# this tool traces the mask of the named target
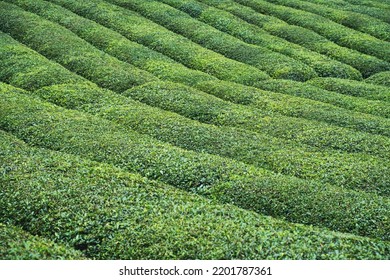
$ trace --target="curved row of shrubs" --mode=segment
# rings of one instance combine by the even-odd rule
[[[334,108],[325,106],[321,103],[317,103],[317,108],[311,104],[305,107],[305,99],[289,99],[280,94],[280,99],[275,102],[275,94],[271,93],[267,97],[267,92],[263,92],[256,89],[220,81],[216,82],[210,81],[199,85],[219,98],[214,97],[194,89],[181,85],[163,82],[150,83],[125,91],[123,94],[144,103],[183,115],[190,118],[206,123],[211,123],[219,125],[239,127],[250,130],[296,141],[318,147],[330,147],[350,152],[363,152],[384,156],[389,150],[389,144],[390,138],[384,136],[390,134],[387,127],[388,120],[365,115],[366,118],[361,118],[362,122],[357,122],[358,114],[337,112]],[[332,118],[345,125],[365,130],[378,119],[386,121],[381,123],[376,127],[383,135],[370,134],[324,123],[300,119],[304,116],[320,119],[325,117]],[[296,117],[289,117],[281,115],[277,112],[298,116]],[[247,105],[241,106],[225,101],[227,100]]]
[[[357,100],[335,94],[333,94],[338,96],[329,96],[329,91],[321,94],[318,89],[313,95],[309,92],[304,96],[318,99],[322,101],[333,103],[347,107],[349,109],[362,111],[366,113],[371,113],[376,114],[380,116],[388,116],[387,107],[377,103],[373,102],[370,104],[366,104]],[[120,57],[119,53],[124,53],[122,49],[117,51],[113,51],[113,48],[107,46],[107,48],[110,48],[110,52]],[[89,40],[93,40],[96,44],[100,44],[96,40],[92,39],[89,36]],[[294,87],[301,87],[304,85],[299,84],[295,84]],[[278,88],[273,87],[272,90],[278,91]],[[131,57],[126,59],[131,63]],[[343,126],[345,123],[344,118],[342,118]],[[305,86],[305,92],[309,86]],[[321,115],[320,120],[325,119]],[[125,49],[128,49],[132,46],[129,46]],[[292,94],[295,94],[294,90]],[[121,56],[123,58],[127,58],[125,57]],[[375,129],[371,131],[375,131]],[[361,127],[361,125],[358,126]]]
[[[151,107],[131,100],[87,84],[55,86],[37,91],[38,95],[58,105],[70,108],[83,110],[124,123],[136,130],[162,140],[187,149],[217,154],[260,166],[279,172],[304,178],[313,178],[339,185],[350,187],[369,187],[382,193],[387,191],[380,186],[385,186],[387,178],[384,174],[387,167],[383,166],[384,170],[376,164],[374,159],[369,159],[369,166],[361,162],[357,158],[345,156],[346,164],[337,158],[341,156],[329,151],[325,153],[308,153],[313,151],[308,147],[302,149],[295,146],[303,146],[297,141],[291,143],[268,136],[260,129],[253,129],[262,123],[263,114],[244,107],[240,107],[208,96],[199,92],[174,84],[160,83],[154,86],[161,92],[168,90],[172,93],[173,97],[180,98],[182,92],[186,95],[198,95],[206,98],[195,111],[202,117],[201,121],[225,125],[231,125],[241,127],[245,120],[253,119],[257,121],[250,129],[255,130],[258,134],[234,129],[220,128],[199,123],[178,115]],[[27,65],[29,61],[40,61],[33,64],[37,67],[54,64],[31,51],[30,56],[17,59],[13,55],[13,62]],[[283,117],[273,116],[282,123],[290,123],[295,121],[298,130],[306,125],[291,119],[289,120]],[[8,46],[13,46],[21,52],[29,49],[14,42],[10,41]],[[18,69],[18,76],[28,75],[30,69]],[[222,122],[218,116],[222,114],[232,117],[233,123],[226,119]],[[194,102],[187,98],[185,105],[191,110]],[[314,123],[311,128],[305,128],[309,131],[315,128],[320,131]],[[194,118],[191,114],[184,112],[186,116]],[[269,124],[271,120],[267,117],[265,122]],[[154,106],[157,102],[147,102]],[[350,135],[348,131],[344,131],[344,135]],[[7,64],[0,60],[0,65]],[[40,77],[35,77],[39,83]],[[334,138],[328,140],[334,143]],[[344,170],[341,177],[340,170]],[[272,130],[272,124],[268,130]]]
[[[283,54],[306,64],[313,68],[320,77],[336,77],[361,80],[361,76],[360,72],[352,67],[335,60],[302,47],[302,46],[289,42],[281,38],[271,35],[265,31],[254,25],[250,24],[226,11],[214,8],[198,1],[189,0],[185,1],[165,0],[163,2],[191,15],[193,17],[235,37],[242,40],[247,43],[258,45]]]
[[[134,1],[108,0],[110,2],[135,11],[174,32],[180,34],[201,45],[207,48],[222,54],[227,57],[255,67],[267,73],[273,78],[292,79],[292,80],[305,81],[313,77],[318,76],[314,69],[301,62],[279,53],[275,52],[263,47],[246,43],[236,38],[195,19],[183,12],[161,2],[136,0]]]
[[[0,163],[0,170],[7,175],[0,177],[0,183],[3,187],[0,193],[4,206],[0,208],[0,216],[17,224],[22,224],[29,231],[82,250],[85,255],[94,259],[386,259],[389,254],[389,243],[371,239],[333,232],[322,229],[288,223],[240,209],[230,205],[219,205],[198,196],[187,193],[163,184],[147,180],[137,175],[127,173],[120,169],[82,159],[67,154],[29,147],[21,141],[10,135],[0,131],[0,143],[2,159]],[[0,243],[8,242],[6,246],[0,246],[0,251],[7,248],[9,237],[14,237],[10,244],[12,249],[0,255],[5,258],[21,257],[32,258],[57,257],[57,250],[50,249],[50,254],[32,255],[25,256],[27,250],[17,251],[20,245],[29,242],[29,237],[9,229],[4,230],[0,224]],[[38,249],[39,253],[46,247],[40,241]],[[61,256],[69,259],[75,257],[61,252]],[[21,243],[13,244],[17,241],[22,237]],[[35,250],[36,238],[32,246]]]
[[[201,89],[226,100],[245,105],[257,106],[261,111],[253,112],[254,108],[244,107],[240,108],[230,103],[192,89],[175,84],[157,83],[156,88],[161,91],[165,88],[178,96],[184,95],[185,105],[190,104],[205,114],[202,119],[197,120],[209,122],[207,111],[214,111],[217,115],[234,116],[221,124],[220,117],[214,119],[216,125],[224,125],[241,127],[261,133],[267,133],[274,136],[294,140],[296,144],[304,143],[321,148],[333,148],[351,152],[362,152],[381,156],[390,150],[387,138],[359,133],[353,131],[303,119],[282,116],[278,112],[290,114],[287,108],[293,112],[307,112],[300,115],[304,116],[320,108],[321,103],[313,103],[303,99],[281,94],[267,92],[231,83],[220,81],[208,82],[198,85]],[[12,53],[12,60],[5,56],[0,66],[5,65],[19,70],[5,80],[15,81],[18,76],[30,76],[30,83],[34,83],[34,78],[39,85],[41,77],[39,73],[31,72],[29,68],[16,68],[19,64],[28,65],[32,64],[39,68],[44,68],[55,64],[9,37],[2,42],[9,42],[2,47],[9,49],[18,50]],[[173,108],[177,112],[191,118],[195,117],[190,113]],[[78,76],[68,71],[67,76],[77,81]],[[44,80],[44,84],[55,84],[57,80],[48,78],[48,82]],[[192,95],[202,103],[194,105],[194,101]],[[218,108],[225,108],[225,114]],[[20,53],[26,53],[26,56],[21,56]],[[13,85],[19,85],[16,81]]]
[[[344,79],[332,78],[316,78],[306,82],[315,86],[329,91],[333,91],[339,93],[352,96],[362,97],[369,100],[377,100],[381,101],[390,102],[390,89],[387,87],[378,85],[370,84],[366,82],[356,81]]]
[[[19,87],[33,90],[41,87],[59,83],[73,83],[88,82],[86,80],[62,67],[62,66],[48,60],[38,55],[32,50],[15,41],[12,37],[0,31],[0,58],[1,62],[0,67],[0,80],[15,85]]]
[[[356,102],[356,100],[347,100],[348,102],[345,101],[346,97],[340,96],[337,97],[332,99],[326,99],[326,102],[330,100],[334,102],[337,102],[337,105],[342,104],[345,106],[346,103],[350,108],[351,109],[356,109],[357,106],[359,108],[358,109],[362,110],[366,109],[366,112],[378,114],[386,116],[386,108],[388,107],[384,107],[380,104],[369,104],[370,106]],[[307,95],[309,96],[317,98],[320,96],[317,92],[315,95]],[[99,80],[96,80],[93,76],[92,79],[95,82],[99,84]],[[139,78],[137,79],[141,79],[144,77],[142,76],[139,77],[135,76],[133,76]],[[373,126],[375,125],[375,121],[371,121],[372,124],[373,122]],[[95,44],[99,43],[94,40]],[[320,119],[324,119],[322,115]],[[37,40],[40,40],[40,37],[38,37]],[[345,123],[345,121],[343,121],[343,126]],[[77,38],[74,34],[73,37]],[[117,54],[118,52],[119,51],[114,52]],[[127,59],[130,61],[131,63],[131,59]],[[299,85],[301,84],[297,84],[295,85]]]
[[[245,209],[295,222],[316,225],[339,231],[389,240],[390,227],[388,220],[390,209],[389,198],[365,192],[348,190],[343,188],[276,174],[269,171],[236,161],[212,155],[187,151],[155,140],[150,137],[122,127],[112,122],[87,114],[72,110],[68,110],[10,90],[6,87],[1,94],[0,103],[0,128],[10,132],[32,145],[51,149],[82,156],[94,160],[112,164],[132,172],[136,172],[151,179],[156,179],[172,185],[213,199],[221,203],[230,203]],[[126,200],[124,194],[118,194],[118,198],[122,203]],[[15,215],[20,212],[13,205],[11,215]],[[45,204],[45,200],[35,195],[37,202]],[[111,203],[102,201],[94,201],[94,208],[101,203]],[[92,186],[95,193],[101,189]],[[20,200],[13,188],[12,194]],[[40,204],[44,214],[47,208]],[[191,205],[191,212],[198,208]],[[78,171],[85,175],[89,173]],[[71,175],[70,180],[76,180]],[[61,198],[65,194],[60,192]],[[163,224],[170,224],[164,220]]]
[[[390,87],[390,71],[384,71],[371,76],[365,80],[366,82],[378,85],[387,86],[385,87]]]
[[[311,13],[284,6],[277,5],[261,0],[235,0],[236,2],[247,5],[253,8],[258,12],[272,15],[282,19],[291,24],[300,26],[305,28],[310,29],[336,43],[342,46],[360,51],[360,52],[368,54],[384,60],[390,63],[390,42],[384,41],[372,36],[341,25],[321,16]]]
[[[274,17],[259,13],[247,6],[242,5],[232,0],[221,0],[217,1],[211,0],[198,0],[204,3],[226,11],[250,23],[259,27],[269,33],[273,35],[302,46],[313,51],[317,52],[337,60],[343,63],[350,65],[361,72],[364,77],[367,77],[381,71],[385,71],[390,69],[390,63],[382,60],[373,56],[367,55],[351,49],[344,47],[338,45],[311,30],[299,26],[287,24],[286,22]]]
[[[252,66],[228,58],[213,51],[207,49],[143,17],[136,13],[104,1],[95,0],[81,1],[71,0],[67,1],[57,0],[50,1],[59,4],[73,12],[95,21],[106,27],[116,31],[132,41],[139,43],[165,55],[190,68],[210,74],[220,79],[251,85],[258,81],[270,78],[266,73]]]
[[[384,1],[366,0],[346,0],[347,2],[359,5],[365,6],[378,8],[383,10],[390,9],[390,4],[385,3]]]
[[[347,1],[349,0],[307,0],[314,3],[328,6],[336,9],[358,13],[370,16],[376,18],[385,22],[390,23],[390,18],[387,11],[390,7],[389,5],[386,10],[385,6],[380,8],[374,5],[368,6],[367,3],[371,4],[372,1],[353,0]]]
[[[58,25],[48,21],[34,14],[25,11],[10,3],[0,2],[0,29],[10,34],[15,38],[48,57],[60,63],[69,69],[93,81],[99,85],[117,91],[123,91],[136,85],[142,84],[146,82],[159,80],[148,72],[141,70],[130,64],[121,61],[97,49],[68,30]]]
[[[307,1],[295,0],[265,0],[268,2],[290,7],[300,10],[306,11],[315,14],[322,16],[349,28],[369,34],[379,39],[383,40],[390,41],[390,26],[389,24],[375,18],[358,13],[352,12],[345,10],[335,9],[327,5],[319,5],[315,3],[311,3]]]
[[[350,96],[322,89],[314,86],[309,83],[304,83],[295,81],[281,80],[274,80],[263,81],[256,84],[257,88],[274,92],[278,92],[290,95],[319,101],[328,106],[334,105],[333,111],[338,111],[346,116],[344,120],[337,120],[331,121],[343,126],[349,126],[348,123],[357,123],[356,128],[379,133],[380,129],[376,132],[376,127],[387,127],[388,120],[384,119],[390,117],[390,109],[387,103],[376,100],[369,100],[359,97]],[[333,118],[329,116],[327,117],[321,117],[317,120],[327,120]],[[367,127],[363,124],[366,122],[370,122]],[[386,135],[390,135],[387,132]]]
[[[85,259],[82,253],[71,248],[61,245],[59,245],[45,238],[32,235],[18,227],[11,225],[2,224],[0,220],[0,260],[51,260],[55,259],[72,260],[76,260]],[[0,131],[0,146],[10,143],[3,141],[3,132]],[[0,170],[7,168],[2,161],[0,164]],[[0,154],[2,159],[9,160],[2,154]],[[1,179],[0,180],[1,183],[6,183],[6,180]],[[5,193],[0,193],[2,199]],[[6,203],[10,201],[7,201],[2,200],[2,203]],[[3,219],[4,218],[3,213],[1,213]],[[9,138],[13,140],[11,137],[5,136]],[[2,192],[6,191],[4,188]]]
[[[93,21],[77,15],[69,10],[55,4],[46,1],[38,0],[18,0],[16,1],[11,1],[24,9],[37,14],[48,20],[55,22],[65,27],[76,34],[81,38],[103,51],[125,62],[130,63],[142,69],[151,73],[159,78],[176,82],[192,85],[202,81],[212,80],[216,80],[216,78],[206,73],[188,68],[185,66],[162,54],[135,42],[129,40],[120,34]]]
[[[255,133],[233,128],[221,127],[200,123],[170,112],[148,106],[133,100],[96,87],[84,84],[63,84],[43,88],[34,93],[45,100],[66,108],[84,111],[121,124],[143,134],[149,135],[157,139],[185,149],[219,155],[268,169],[272,171],[305,179],[314,179],[339,186],[377,192],[382,195],[389,195],[390,173],[390,163],[382,159],[356,154],[352,155],[333,151],[317,151],[310,147],[294,142],[285,141],[265,134]]]

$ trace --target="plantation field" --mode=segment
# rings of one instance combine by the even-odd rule
[[[383,259],[390,260],[390,3],[381,0],[86,0],[0,0],[0,259]]]

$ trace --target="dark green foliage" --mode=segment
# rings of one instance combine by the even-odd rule
[[[346,11],[350,11],[370,16],[379,19],[388,23],[390,23],[389,11],[385,7],[375,6],[375,2],[368,0],[369,1],[361,0],[309,0],[310,2],[317,3],[322,5],[327,6],[340,10]],[[370,4],[370,6],[365,6],[365,4]]]
[[[184,1],[170,0],[164,0],[163,2],[171,5],[222,31],[232,35],[250,44],[261,46],[286,55],[302,62],[313,68],[319,76],[327,77],[328,76],[353,79],[361,79],[361,74],[355,69],[350,66],[346,65],[314,52],[275,36],[273,36],[256,26],[252,25],[229,13],[206,5],[198,1],[188,0]]]
[[[0,58],[1,62],[0,67],[0,80],[10,83],[22,88],[31,89],[37,89],[41,87],[61,83],[73,83],[86,82],[88,81],[79,76],[68,71],[56,63],[50,62],[38,55],[33,51],[20,44],[4,33],[0,32]]]
[[[366,82],[378,85],[387,86],[385,87],[390,87],[390,71],[384,71],[386,72],[381,72],[374,75],[366,79]]]
[[[352,126],[358,120],[357,116],[351,120],[350,116],[353,112],[344,111],[338,112],[336,107],[313,101],[309,102],[305,99],[267,92],[252,88],[226,82],[216,81],[211,81],[197,85],[201,89],[207,91],[219,99],[194,89],[188,87],[170,83],[150,83],[127,91],[123,94],[150,105],[174,112],[199,121],[216,125],[231,126],[268,134],[318,147],[340,149],[344,151],[368,153],[386,157],[390,150],[390,138],[356,131],[320,122],[306,120],[301,117],[322,120],[336,120],[333,122],[346,123],[349,119]],[[367,120],[376,118],[364,114]],[[248,106],[240,106],[227,101],[243,104]],[[279,113],[293,116],[287,117]],[[367,121],[368,126],[373,122]]]
[[[381,0],[264,0],[48,0],[2,0],[0,4],[0,259],[216,259],[390,259],[390,253],[390,105],[390,43],[389,6]]]
[[[389,240],[390,224],[388,220],[390,209],[390,204],[387,198],[368,193],[349,190],[340,187],[317,183],[280,175],[232,160],[207,154],[186,151],[157,141],[105,120],[73,110],[67,110],[9,90],[5,87],[0,99],[0,128],[13,133],[30,144],[77,155],[94,160],[109,163],[152,179],[156,179],[172,185],[210,198],[221,203],[231,203],[245,209],[295,222],[316,225],[339,231]],[[121,202],[123,197],[119,195]]]
[[[48,57],[60,63],[69,69],[95,82],[100,86],[109,88],[118,91],[122,91],[145,82],[157,80],[154,76],[131,65],[120,61],[110,56],[95,48],[68,30],[33,14],[24,11],[14,5],[0,1],[0,27],[4,32],[8,32],[15,38]]]
[[[95,0],[82,1],[72,0],[50,0],[53,2],[60,4],[74,12],[93,20],[109,28],[118,32],[130,40],[137,42],[176,60],[188,67],[213,75],[219,79],[237,82],[245,84],[252,85],[260,80],[270,78],[267,74],[252,66],[229,59],[220,54],[214,52],[198,45],[188,39],[173,32],[143,17],[136,13],[111,4],[105,1]]]
[[[32,235],[17,227],[0,223],[0,260],[51,260],[56,259],[76,260],[85,259],[81,252],[78,252],[73,249],[60,245],[54,243],[47,239]],[[0,164],[0,170],[7,167],[4,166],[2,161]],[[0,132],[0,138],[2,138],[4,133]],[[0,191],[0,198],[4,194]],[[4,180],[0,179],[0,185]],[[5,142],[1,139],[2,144]],[[3,213],[1,213],[2,217]]]
[[[390,88],[383,86],[370,84],[366,82],[348,80],[333,78],[317,78],[306,82],[320,88],[327,90],[344,94],[352,96],[362,97],[369,100],[376,100],[390,102]],[[382,103],[385,108],[386,104],[389,108],[389,105],[385,103]]]
[[[213,50],[235,60],[254,66],[266,72],[273,78],[278,78],[305,81],[312,77],[317,76],[316,72],[310,67],[298,61],[278,53],[272,51],[263,47],[247,44],[202,22],[198,21],[185,13],[175,9],[167,5],[154,1],[143,1],[108,0],[111,2],[127,8],[131,8],[146,17],[162,25],[176,33],[180,34],[205,47]]]
[[[85,160],[66,154],[28,147],[22,142],[0,131],[0,172],[6,176],[0,176],[0,196],[5,205],[0,208],[0,220],[10,220],[18,224],[23,223],[25,228],[32,232],[79,249],[88,257],[96,259],[387,259],[390,250],[389,243],[371,239],[333,232],[323,229],[288,223],[240,209],[230,205],[219,205],[195,195],[190,194],[160,183],[154,182],[113,167]],[[47,256],[45,245],[34,240],[32,246],[29,239],[23,238],[20,243],[10,245],[14,250],[24,244],[29,244],[30,248],[38,247],[41,254],[38,259],[45,256],[55,258],[60,252],[62,257],[70,258],[79,257],[75,254],[64,255],[64,249],[50,248],[51,255]],[[15,241],[22,236],[0,226],[0,235],[15,236]],[[22,250],[14,257],[23,258],[33,258],[37,255],[27,255],[28,250]],[[0,238],[0,244],[8,239]],[[11,252],[7,252],[8,258]]]
[[[188,68],[183,65],[164,55],[135,42],[133,42],[116,32],[92,21],[82,17],[60,6],[45,1],[37,0],[19,0],[11,2],[17,4],[22,8],[38,14],[44,18],[62,25],[99,49],[123,61],[134,65],[142,69],[147,71],[160,78],[189,85],[193,85],[202,81],[215,80],[216,78],[208,74]]]
[[[276,5],[270,3],[262,0],[235,0],[236,2],[250,6],[259,12],[275,16],[293,25],[297,25],[314,31],[317,33],[342,46],[360,51],[360,52],[368,54],[384,60],[390,63],[390,42],[383,41],[370,35],[343,26],[328,19],[318,15],[284,6]]]
[[[380,20],[358,13],[348,11],[344,10],[335,9],[325,5],[321,5],[310,3],[306,1],[294,0],[265,0],[268,2],[274,3],[280,5],[286,6],[305,11],[310,12],[322,16],[352,29],[357,30],[369,34],[378,38],[382,40],[390,41],[390,25]],[[389,14],[387,18],[390,18]]]
[[[332,103],[341,107],[346,107],[346,109],[342,109],[324,110],[316,109],[311,118],[319,121],[326,120],[331,123],[345,127],[376,134],[390,136],[390,119],[385,119],[390,116],[389,108],[388,104],[377,101],[367,100],[360,98],[345,96],[341,94],[327,91],[305,83],[301,83],[293,81],[281,80],[268,80],[260,83],[256,86],[264,90],[275,91],[299,97],[310,98],[316,99],[325,102]],[[362,111],[366,114],[355,112],[357,111]],[[299,117],[298,112],[296,117]],[[374,114],[370,115],[366,113]]]
[[[279,19],[262,13],[258,13],[253,9],[248,6],[241,5],[233,0],[199,0],[202,2],[215,7],[226,11],[246,21],[259,27],[272,35],[280,37],[316,52],[320,53],[344,63],[350,65],[361,72],[364,77],[367,77],[381,71],[390,70],[390,63],[384,61],[380,58],[364,54],[354,50],[344,47],[338,45],[309,29],[295,25],[291,25]],[[248,0],[245,4],[249,4]]]
[[[241,161],[271,170],[275,172],[307,179],[314,179],[319,180],[323,183],[329,183],[350,188],[359,188],[369,191],[375,190],[382,195],[390,194],[388,187],[390,180],[386,174],[390,174],[390,164],[381,159],[357,154],[353,155],[331,151],[319,151],[307,146],[273,137],[260,133],[254,133],[237,129],[204,124],[186,118],[176,114],[148,106],[138,102],[98,88],[83,84],[75,85],[64,84],[44,88],[34,93],[42,98],[63,107],[85,111],[119,123],[125,126],[158,139],[186,149],[220,155]]]

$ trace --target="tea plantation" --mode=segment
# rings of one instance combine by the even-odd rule
[[[353,1],[349,0],[52,0],[0,0],[0,259],[317,259],[390,259],[390,3],[383,0]]]

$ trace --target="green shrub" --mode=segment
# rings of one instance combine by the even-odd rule
[[[94,259],[386,259],[389,254],[389,243],[382,241],[333,232],[324,229],[288,223],[240,209],[231,205],[220,205],[195,195],[190,194],[160,183],[150,181],[134,174],[127,173],[122,170],[62,153],[29,147],[13,137],[0,131],[0,171],[7,176],[0,176],[1,189],[0,194],[2,201],[6,202],[0,209],[1,220],[10,220],[18,224],[23,223],[25,228],[34,233],[82,250],[85,255]],[[23,235],[20,243],[11,244],[12,248],[26,244],[34,248],[36,244],[36,238],[33,245]],[[0,226],[0,236],[4,233],[5,237],[0,239],[1,245],[9,237],[16,236],[8,229],[4,232]],[[62,248],[60,257],[73,258],[73,255],[64,255]],[[17,256],[20,257],[27,253],[24,247]],[[58,248],[52,254],[48,257],[57,258]],[[40,252],[46,246],[38,243]],[[14,239],[20,238],[20,232]],[[0,246],[0,252],[5,247]],[[8,256],[13,251],[7,251]]]
[[[81,253],[62,245],[56,244],[44,238],[32,235],[24,231],[20,228],[10,225],[5,225],[0,222],[0,260],[42,260],[65,259],[69,260],[73,259],[78,260],[86,258]],[[0,169],[5,167],[0,165]],[[3,133],[0,133],[2,139]]]
[[[360,132],[322,122],[301,119],[302,117],[321,120],[327,119],[331,122],[340,123],[350,121],[347,126],[359,126],[357,115],[352,119],[353,112],[344,111],[333,106],[296,97],[291,97],[281,94],[277,94],[226,82],[217,81],[217,82],[210,81],[198,85],[200,89],[214,95],[218,98],[188,87],[170,83],[150,83],[127,91],[123,94],[144,103],[177,113],[202,122],[225,126],[231,126],[268,134],[322,148],[333,148],[351,152],[361,152],[384,156],[390,151],[390,145],[388,137]],[[362,124],[372,125],[371,119],[378,119],[371,116],[357,114],[366,117],[362,119]],[[240,106],[226,101],[243,104],[248,106]],[[293,117],[284,116],[279,113],[290,115]],[[382,129],[385,133],[390,130]]]
[[[160,142],[100,118],[77,111],[64,109],[25,95],[6,90],[1,93],[0,104],[0,128],[10,132],[32,145],[82,156],[94,160],[112,164],[132,172],[136,172],[150,179],[155,179],[204,196],[222,203],[231,203],[245,209],[295,222],[317,225],[339,231],[389,240],[390,230],[388,220],[390,208],[388,198],[365,192],[348,190],[341,187],[333,186],[276,174],[260,168],[212,155],[187,151]],[[45,200],[34,194],[37,201],[44,204]],[[12,207],[16,211],[9,214],[13,217],[20,211]],[[40,205],[43,213],[47,213],[45,205]],[[123,202],[125,196],[118,194],[118,199]],[[91,185],[93,191],[104,190]],[[70,176],[70,180],[74,180],[74,176]],[[95,209],[98,202],[93,203]],[[190,209],[198,209],[192,205]],[[82,175],[89,174],[86,170]],[[16,193],[13,187],[12,195]],[[31,187],[37,191],[38,187]]]
[[[130,40],[146,46],[151,49],[161,53],[190,68],[202,71],[223,80],[233,81],[245,84],[252,85],[260,80],[270,78],[267,74],[252,66],[227,58],[222,55],[202,47],[186,38],[175,33],[143,17],[136,13],[100,0],[87,1],[65,0],[51,0],[78,14],[93,20],[106,27],[118,32]]]
[[[190,69],[168,57],[162,54],[135,42],[133,42],[116,32],[85,18],[82,17],[60,6],[40,0],[18,0],[12,2],[29,11],[38,14],[46,19],[62,25],[80,37],[101,50],[123,61],[134,65],[142,69],[151,73],[159,78],[190,85],[203,81],[211,80],[216,78],[208,74],[198,71]]]
[[[286,55],[302,62],[313,68],[319,76],[324,77],[328,76],[360,80],[361,76],[360,72],[350,66],[331,59],[323,55],[319,54],[275,36],[271,35],[262,29],[254,25],[250,24],[239,18],[225,11],[217,9],[202,3],[204,1],[192,1],[194,0],[180,1],[170,0],[164,2],[172,5],[177,8],[190,14],[191,15],[196,14],[196,18],[220,30],[236,37],[250,44],[254,44],[259,46],[266,47],[272,50]],[[194,11],[200,10],[198,7],[202,7],[200,14]]]
[[[236,2],[245,4],[253,8],[259,12],[275,16],[284,20],[290,24],[300,26],[312,30],[317,33],[342,46],[360,51],[360,52],[368,54],[384,60],[390,63],[390,42],[383,41],[379,39],[369,35],[343,26],[330,20],[318,15],[284,6],[276,5],[260,0],[236,0]]]
[[[326,0],[308,0],[311,2],[331,7],[339,10],[350,11],[370,16],[388,23],[390,23],[390,17],[388,16],[388,12],[385,8],[381,8],[373,6],[365,6],[365,4],[371,4],[372,1],[352,0],[330,0],[332,1]],[[390,8],[390,6],[387,7]]]
[[[321,120],[334,119],[330,122],[340,125],[379,134],[390,135],[386,130],[388,130],[388,120],[383,118],[388,118],[390,115],[390,109],[387,103],[375,100],[367,100],[363,98],[349,96],[318,88],[307,83],[302,83],[294,81],[280,80],[270,80],[268,81],[260,82],[255,86],[264,90],[274,91],[299,97],[308,98],[331,104],[335,106],[332,111],[337,111],[344,116],[342,120],[335,116],[333,117],[325,112],[329,116],[314,117],[314,119]],[[315,113],[320,115],[320,110]]]
[[[388,185],[390,184],[390,178],[386,174],[390,173],[390,163],[382,159],[357,154],[353,155],[331,151],[319,151],[304,145],[272,137],[266,134],[256,133],[228,127],[218,127],[197,122],[173,113],[145,105],[122,96],[89,85],[79,84],[64,84],[44,88],[34,93],[43,99],[63,107],[87,112],[131,128],[140,133],[149,135],[160,140],[188,150],[213,154],[227,157],[276,172],[305,179],[315,179],[319,181],[349,188],[362,189],[368,191],[374,190],[383,195],[389,195]]]
[[[294,25],[287,24],[286,22],[271,16],[260,13],[258,13],[250,7],[241,5],[231,0],[201,0],[202,2],[224,10],[252,24],[256,25],[267,32],[278,37],[284,38],[288,41],[298,44],[313,51],[323,54],[346,64],[350,65],[361,72],[364,77],[367,77],[381,71],[390,70],[390,63],[384,61],[373,56],[367,55],[351,49],[344,47],[338,45],[311,30]]]
[[[383,72],[378,73],[374,75],[373,75],[365,80],[366,82],[378,85],[387,86],[385,87],[390,87],[390,71],[385,71]]]
[[[156,77],[129,64],[120,61],[95,48],[68,30],[58,25],[48,21],[38,16],[25,11],[12,4],[0,2],[0,25],[2,30],[9,33],[15,38],[26,44],[37,51],[52,59],[84,77],[93,81],[102,87],[106,87],[116,91],[123,91],[135,85],[139,85],[146,82],[159,80]]]
[[[222,54],[227,57],[248,64],[266,72],[273,78],[278,78],[305,81],[312,77],[317,76],[316,72],[310,67],[296,60],[270,50],[261,46],[257,46],[246,43],[234,37],[220,31],[204,23],[193,18],[185,13],[159,2],[153,1],[137,1],[111,0],[108,1],[133,10],[177,33],[182,35],[207,48]]]
[[[353,30],[357,30],[371,35],[379,39],[389,41],[390,39],[390,25],[380,20],[364,15],[360,13],[351,12],[346,10],[335,9],[329,6],[328,2],[322,2],[326,5],[319,5],[314,3],[310,3],[306,1],[294,0],[267,0],[267,2],[271,2],[277,4],[290,7],[319,15],[350,28]],[[348,32],[348,28],[344,31]]]
[[[374,85],[364,82],[333,78],[317,78],[306,82],[320,88],[327,90],[344,94],[352,96],[362,97],[371,100],[378,100],[388,102],[390,101],[390,89],[384,86]],[[382,103],[385,105],[387,103]]]
[[[0,58],[1,62],[0,67],[0,80],[10,83],[22,88],[33,90],[45,86],[61,83],[75,83],[86,82],[88,81],[75,74],[70,72],[54,62],[48,61],[31,50],[23,46],[7,35],[0,31]]]

